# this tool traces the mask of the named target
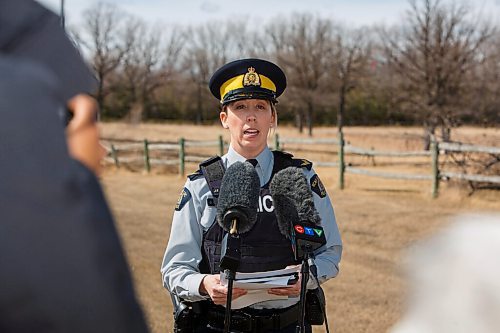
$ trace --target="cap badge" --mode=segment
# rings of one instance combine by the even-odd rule
[[[255,72],[255,68],[249,66],[248,71],[244,76],[243,81],[243,85],[246,86],[260,86],[261,84],[259,75]]]

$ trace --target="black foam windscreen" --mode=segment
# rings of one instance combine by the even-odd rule
[[[313,195],[302,169],[295,167],[289,167],[276,173],[271,182],[270,186],[270,190],[274,205],[280,231],[284,235],[288,238],[291,238],[293,226],[297,223],[306,222],[315,225],[320,225],[321,219],[314,206]]]
[[[235,162],[226,170],[222,180],[217,208],[217,221],[222,228],[228,232],[231,228],[232,221],[235,217],[238,221],[237,228],[237,233],[241,234],[250,231],[257,219],[257,212],[260,189],[260,181],[254,167],[249,162]]]

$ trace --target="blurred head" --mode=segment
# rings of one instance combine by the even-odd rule
[[[81,162],[95,173],[99,174],[101,170],[101,159],[105,156],[106,152],[104,148],[100,143],[99,138],[99,130],[96,122],[98,109],[96,101],[91,97],[85,94],[80,94],[70,99],[68,103],[68,107],[73,116],[66,129],[66,133],[69,152],[73,157]]]
[[[466,215],[456,219],[455,223],[412,249],[408,257],[407,270],[410,288],[407,311],[403,318],[390,332],[395,333],[413,333],[426,332],[430,333],[451,332],[459,333],[474,332],[491,333],[498,332],[500,325],[500,266],[500,215]]]

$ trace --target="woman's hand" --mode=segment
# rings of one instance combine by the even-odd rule
[[[269,295],[270,294],[282,296],[289,296],[296,297],[300,296],[301,286],[301,275],[299,272],[299,277],[296,283],[288,287],[273,288],[269,289],[268,290]]]
[[[227,295],[227,287],[220,284],[220,275],[206,275],[203,279],[200,285],[200,293],[203,294],[209,295],[212,300],[215,304],[222,305],[226,305]],[[247,290],[238,288],[233,288],[232,295],[232,300],[247,294]]]

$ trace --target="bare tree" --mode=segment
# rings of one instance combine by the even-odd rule
[[[134,19],[129,21],[127,25],[127,31],[125,38],[132,42],[129,51],[124,55],[121,76],[124,80],[128,94],[130,109],[128,116],[129,120],[133,123],[137,123],[142,120],[147,103],[151,100],[156,89],[166,84],[167,82],[176,72],[185,35],[175,28],[170,31],[170,35],[168,41],[164,42],[163,30],[158,27],[149,27],[141,20]]]
[[[477,18],[472,17],[470,8],[463,4],[454,3],[444,4],[439,0],[411,0],[406,22],[400,34],[383,32],[382,37],[389,63],[398,75],[402,78],[400,90],[400,105],[407,110],[416,113],[426,129],[427,138],[434,134],[437,127],[441,127],[444,140],[450,139],[450,132],[458,113],[464,109],[464,93],[470,86],[466,79],[468,74],[478,61],[479,48],[492,36],[493,29],[488,23],[481,24]]]
[[[500,114],[498,111],[500,108],[500,33],[497,31],[492,39],[483,46],[481,52],[482,56],[480,64],[468,79],[472,83],[473,87],[470,91],[469,95],[470,103],[470,107],[465,117],[479,122],[484,125],[500,124]]]
[[[245,36],[245,26],[242,24],[237,24],[230,22],[211,22],[200,26],[189,29],[184,62],[192,81],[196,86],[196,122],[201,123],[204,119],[205,109],[204,102],[208,93],[208,82],[212,74],[220,67],[231,59],[237,59],[241,54],[244,43],[240,36]]]
[[[292,96],[302,108],[298,108],[299,129],[302,133],[302,120],[305,115],[308,128],[308,134],[312,137],[314,118],[314,112],[316,105],[321,102],[320,91],[326,80],[332,59],[332,24],[330,20],[324,19],[307,14],[295,14],[288,20],[278,20],[268,26],[266,32],[270,39],[273,51],[278,63],[283,67],[287,74],[289,90],[288,96]]]
[[[359,81],[366,75],[367,66],[370,59],[370,44],[366,37],[366,31],[360,30],[351,30],[353,31],[340,30],[334,43],[334,55],[333,66],[334,76],[338,81],[338,99],[337,122],[338,132],[341,132],[343,127],[348,93],[359,85]]]
[[[95,5],[84,12],[83,17],[83,32],[77,35],[77,40],[86,50],[90,54],[91,64],[98,78],[99,84],[96,98],[102,111],[103,110],[106,95],[109,94],[108,79],[120,65],[125,55],[129,51],[133,41],[129,38],[124,37],[124,23],[127,16],[115,6],[107,3],[100,2]]]

